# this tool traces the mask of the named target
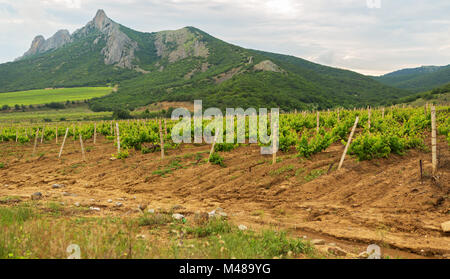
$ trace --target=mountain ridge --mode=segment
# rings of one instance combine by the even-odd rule
[[[387,85],[417,93],[418,92],[422,92],[430,90],[434,88],[442,86],[450,82],[450,64],[445,66],[423,66],[415,68],[410,68],[398,70],[381,76],[375,77],[371,77],[375,80]]]
[[[157,101],[190,101],[201,98],[208,106],[227,107],[245,106],[249,107],[264,106],[278,106],[286,110],[299,109],[328,108],[335,106],[349,106],[389,103],[399,98],[407,96],[409,92],[383,85],[366,76],[347,70],[324,66],[296,57],[243,48],[220,40],[192,26],[174,30],[147,33],[134,30],[109,19],[103,10],[99,10],[93,19],[72,34],[67,35],[71,37],[60,41],[52,39],[54,48],[42,47],[47,40],[43,42],[41,37],[27,52],[24,58],[14,62],[0,64],[0,92],[55,87],[94,86],[109,84],[120,84],[118,92],[90,101],[91,108],[96,111],[120,108],[134,109]]]

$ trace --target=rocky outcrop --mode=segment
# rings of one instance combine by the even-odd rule
[[[102,36],[106,41],[106,45],[101,52],[105,57],[104,61],[108,66],[113,64],[119,67],[126,68],[134,68],[133,62],[135,58],[135,53],[138,48],[138,43],[132,40],[124,33],[120,29],[120,25],[108,18],[103,10],[99,10],[93,20],[88,23],[85,27],[76,31],[73,36],[75,38],[86,36],[97,32],[99,33],[99,37],[95,39],[94,43],[97,44]]]
[[[43,36],[39,35],[33,39],[30,49],[26,52],[25,52],[23,56],[15,60],[20,60],[27,57],[38,54],[57,49],[72,41],[69,31],[65,30],[61,30],[56,32],[53,36],[46,40]]]
[[[187,28],[183,28],[178,30],[172,31],[168,31],[158,32],[156,35],[155,46],[157,51],[157,55],[163,58],[167,57],[170,63],[172,63],[185,58],[194,56],[197,57],[208,57],[208,49],[205,43],[199,40],[202,36],[199,34],[195,34]]]
[[[261,62],[254,66],[254,70],[268,71],[277,72],[281,73],[285,71],[277,65],[271,61],[269,60],[265,60]]]

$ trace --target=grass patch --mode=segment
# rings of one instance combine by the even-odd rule
[[[306,182],[309,182],[321,176],[327,172],[325,169],[319,169],[317,170],[313,170],[307,175],[304,178]]]
[[[269,172],[269,175],[274,176],[280,175],[286,172],[292,171],[294,168],[294,166],[292,165],[287,165],[289,166],[285,166],[280,168],[276,170],[273,170]]]

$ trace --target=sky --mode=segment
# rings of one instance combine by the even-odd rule
[[[418,67],[424,65],[450,65],[450,0],[248,0],[0,0],[0,63],[12,61],[27,51],[35,35],[43,35],[46,39],[62,28],[72,32],[82,27],[93,18],[98,9],[103,9],[110,18],[119,23],[136,30],[148,32],[178,29],[187,26],[194,26],[220,39],[243,47],[291,55],[325,65],[347,69],[370,75],[379,75],[400,69]]]

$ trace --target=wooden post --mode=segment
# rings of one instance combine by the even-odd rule
[[[167,136],[167,132],[166,119],[164,119],[164,132],[165,138]]]
[[[56,135],[55,139],[57,145],[58,143],[58,126],[56,126],[55,135]]]
[[[120,152],[120,134],[119,125],[116,121],[116,131],[117,139],[117,143],[118,155]]]
[[[66,128],[65,134],[60,150],[58,157],[58,158],[62,158],[61,157],[63,150],[66,139],[68,134],[69,128]]]
[[[15,141],[17,144],[18,140],[18,133],[16,129],[16,136]]]
[[[383,106],[382,111],[382,119],[384,119],[385,113],[385,109]]]
[[[432,136],[432,174],[435,175],[436,175],[437,171],[437,154],[436,150],[437,145],[436,134],[436,110],[434,105],[432,105],[431,108]]]
[[[96,123],[94,123],[94,146],[96,143],[96,129],[97,131]]]
[[[40,139],[42,145],[45,131],[45,126],[44,124],[43,129],[41,135],[41,141]]]
[[[33,151],[33,156],[35,153],[37,145],[37,141],[39,133],[39,129],[38,127],[35,137],[35,139]]]
[[[337,121],[339,124],[340,120],[340,110],[338,107],[337,112]]]
[[[208,160],[208,163],[210,163],[210,161],[211,157],[214,152],[215,145],[217,137],[217,132],[216,130],[216,135],[214,137],[210,152]]]
[[[346,154],[351,143],[351,141],[358,123],[359,119],[359,117],[357,116],[353,127],[346,145],[343,153],[337,170],[340,170],[342,166],[345,159]]]
[[[160,137],[161,153],[161,159],[164,159],[164,140],[162,130],[161,123],[161,119],[159,119],[159,131]]]
[[[86,161],[85,152],[83,142],[81,133],[80,132],[79,137],[80,143],[82,154],[83,161]]]
[[[371,109],[369,105],[368,110],[368,125],[369,133],[370,135],[371,121]]]
[[[320,113],[321,112],[317,111],[317,118],[316,123],[317,121],[317,125],[316,129],[317,133],[319,133],[319,129],[320,121],[319,122],[320,118]]]
[[[277,158],[277,154],[276,150],[277,142],[276,132],[278,128],[276,124],[274,124],[273,127],[274,127],[272,133],[272,164],[276,164]]]
[[[422,160],[419,161],[420,171],[420,179],[422,183],[423,180],[423,165]]]

